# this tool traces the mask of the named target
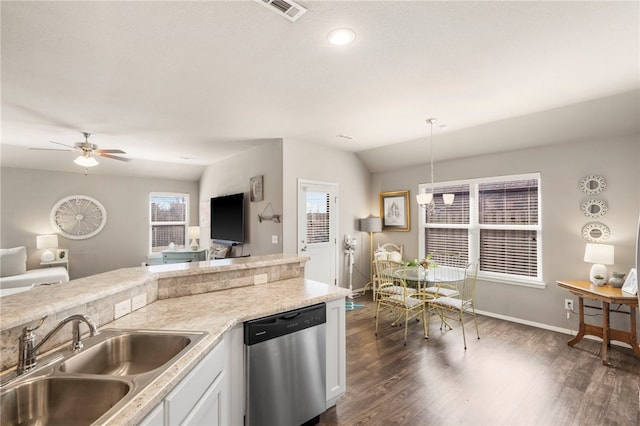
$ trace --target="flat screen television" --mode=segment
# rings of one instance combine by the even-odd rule
[[[219,242],[236,243],[245,243],[244,204],[244,193],[234,194],[211,198],[210,203],[210,209],[211,239]]]

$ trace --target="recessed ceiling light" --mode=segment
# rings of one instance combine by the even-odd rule
[[[328,35],[328,39],[329,43],[334,45],[339,46],[347,45],[351,43],[355,40],[356,36],[355,32],[349,29],[344,28],[338,29],[331,31]]]

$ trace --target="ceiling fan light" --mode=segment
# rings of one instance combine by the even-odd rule
[[[442,193],[443,200],[445,205],[452,205],[454,201],[455,197],[455,194],[447,193],[443,194]]]
[[[80,166],[85,167],[93,167],[98,165],[99,163],[94,157],[90,156],[79,155],[74,161],[74,163]]]
[[[421,193],[416,196],[417,202],[420,205],[427,205],[431,203],[433,199],[433,193]]]

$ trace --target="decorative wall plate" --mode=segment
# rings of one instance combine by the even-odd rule
[[[597,175],[590,175],[580,180],[579,186],[582,191],[587,194],[593,195],[601,193],[606,187],[606,181],[604,177]]]
[[[606,240],[610,237],[610,231],[607,225],[599,222],[590,222],[585,225],[582,229],[582,235],[584,239],[590,242],[595,243],[602,242]]]
[[[250,201],[254,202],[263,200],[263,176],[261,175],[259,176],[255,176],[250,178]]]
[[[50,221],[52,225],[59,233],[68,238],[77,240],[90,238],[97,234],[104,228],[107,218],[107,212],[103,205],[97,200],[91,197],[83,195],[72,195],[59,200],[53,207],[50,214]]]
[[[608,210],[608,205],[606,201],[597,199],[590,199],[585,201],[581,205],[581,210],[586,217],[594,219],[598,218],[605,215]]]

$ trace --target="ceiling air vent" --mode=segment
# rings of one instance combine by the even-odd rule
[[[284,17],[293,22],[302,16],[307,10],[307,9],[298,4],[293,1],[289,0],[254,0],[260,3],[267,8]]]

